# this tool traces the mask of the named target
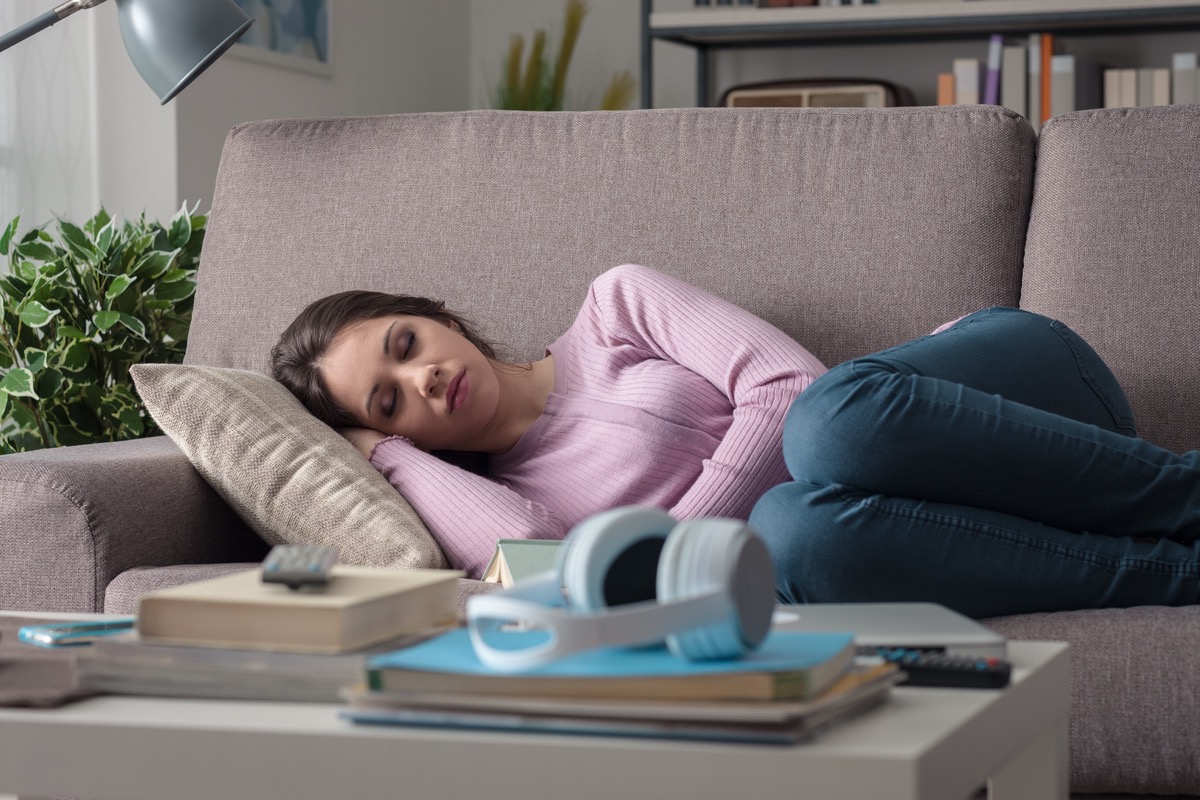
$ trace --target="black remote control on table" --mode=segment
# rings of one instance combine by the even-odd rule
[[[319,587],[328,584],[331,578],[331,571],[338,558],[338,547],[307,545],[275,545],[264,560],[261,567],[262,581],[266,583],[282,583],[295,590],[305,587]]]
[[[993,657],[956,656],[943,653],[916,649],[882,647],[870,654],[887,662],[896,664],[907,676],[899,685],[910,686],[971,688],[1003,688],[1011,682],[1011,663],[1004,659]]]

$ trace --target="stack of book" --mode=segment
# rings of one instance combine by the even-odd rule
[[[457,579],[462,573],[448,570],[396,570],[335,565],[327,587],[296,590],[277,584],[264,584],[257,569],[146,594],[140,602],[136,631],[104,638],[74,654],[73,669],[77,685],[83,689],[110,693],[335,702],[342,687],[360,681],[368,655],[388,652],[446,629],[456,619]]]
[[[939,105],[983,103],[1002,105],[1027,117],[1036,130],[1052,116],[1072,111],[1103,107],[1145,106],[1200,102],[1198,91],[1199,76],[1196,53],[1174,53],[1171,68],[1106,69],[1097,63],[1077,59],[1075,55],[1055,52],[1058,47],[1054,34],[1035,33],[1020,41],[1011,41],[1000,35],[990,37],[986,61],[975,58],[954,59],[951,71],[937,75],[937,100]]]
[[[453,728],[534,731],[765,743],[792,743],[809,739],[823,729],[885,701],[899,674],[891,664],[858,665],[852,633],[772,632],[757,651],[737,660],[687,662],[672,655],[665,647],[617,648],[576,654],[528,672],[508,675],[491,671],[477,659],[466,629],[456,629],[403,649],[367,659],[366,683],[346,690],[343,717],[357,723]],[[545,635],[532,629],[528,636]]]

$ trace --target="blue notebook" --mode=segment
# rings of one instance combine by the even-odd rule
[[[597,649],[575,654],[538,668],[520,673],[525,677],[658,677],[755,672],[799,671],[817,668],[829,662],[848,662],[854,651],[854,635],[848,632],[793,632],[773,630],[758,649],[740,659],[689,662],[673,655],[663,646]],[[409,647],[371,657],[366,664],[369,670],[395,669],[493,676],[500,674],[483,665],[477,657],[466,629],[459,628]],[[547,636],[543,631],[506,634],[514,639],[513,645],[535,644]]]

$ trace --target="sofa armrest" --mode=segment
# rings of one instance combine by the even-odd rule
[[[267,546],[199,475],[179,449],[165,436],[139,440],[59,448],[0,457],[0,609],[82,612],[102,611],[105,588],[114,577],[131,567],[260,560]]]

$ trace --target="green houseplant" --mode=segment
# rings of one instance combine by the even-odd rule
[[[507,110],[555,111],[564,109],[565,86],[568,69],[588,8],[586,0],[565,0],[563,34],[554,58],[550,59],[546,53],[547,37],[545,29],[535,29],[528,55],[524,56],[524,38],[518,34],[510,37],[510,46],[504,61],[503,76],[493,92],[492,107]],[[627,70],[615,74],[602,95],[600,110],[614,110],[626,108],[632,99],[636,84],[631,73]]]
[[[165,225],[140,218],[133,220],[112,219],[103,209],[81,226],[59,219],[56,234],[40,226],[17,237],[21,217],[14,218],[0,234],[0,257],[7,259],[7,272],[0,277],[4,317],[0,329],[0,454],[66,445],[123,440],[158,433],[133,389],[128,367],[141,362],[181,362],[185,348],[206,218],[185,206]]]

